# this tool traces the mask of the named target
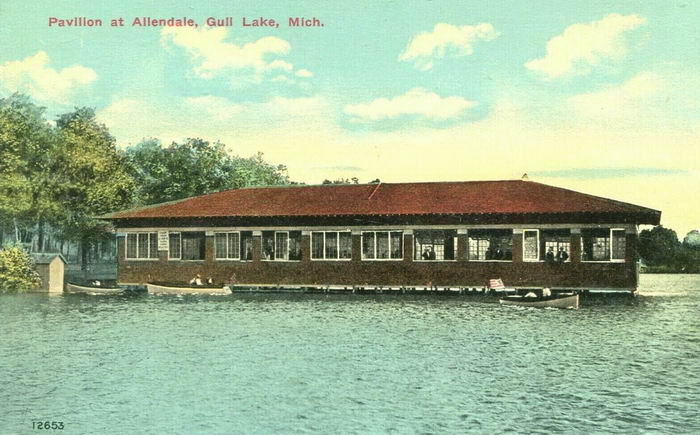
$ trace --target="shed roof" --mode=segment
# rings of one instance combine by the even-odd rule
[[[634,215],[639,224],[658,224],[661,212],[648,208],[530,181],[518,180],[498,181],[388,183],[347,185],[301,185],[233,189],[109,214],[101,217],[110,220],[153,218],[252,217],[288,216],[293,217],[407,215],[426,215],[527,214],[592,213]]]
[[[51,263],[54,259],[58,257],[64,264],[68,264],[66,260],[61,253],[32,253],[31,255],[34,260],[35,264],[47,264]]]

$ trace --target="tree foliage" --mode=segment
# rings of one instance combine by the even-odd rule
[[[219,142],[212,143],[198,138],[191,138],[182,143],[174,142],[164,148],[157,139],[148,139],[126,150],[126,157],[139,190],[137,197],[140,204],[154,204],[228,189],[252,186],[289,184],[285,166],[280,165],[276,166],[266,162],[261,153],[248,158],[230,155],[226,150],[225,145]]]
[[[61,169],[60,182],[55,192],[62,205],[60,220],[60,227],[67,239],[81,242],[86,247],[91,243],[104,239],[108,233],[105,230],[106,224],[95,217],[100,215],[130,206],[134,201],[135,183],[127,168],[127,161],[121,152],[117,150],[115,141],[104,126],[96,121],[94,111],[89,108],[79,108],[74,111],[60,116],[57,121],[57,141],[60,145],[54,155],[56,165]]]
[[[696,273],[700,272],[700,249],[692,243],[696,232],[691,231],[685,238],[683,243],[680,242],[675,231],[661,226],[657,226],[649,230],[644,230],[640,232],[639,239],[639,253],[648,271],[663,272],[675,272]]]
[[[7,98],[0,99],[0,174],[0,220],[11,221],[15,224],[32,226],[52,218],[60,207],[51,191],[57,184],[52,158],[56,145],[54,130],[44,117],[44,108],[35,105],[25,95],[15,94]]]
[[[35,289],[41,284],[41,280],[34,268],[34,262],[27,252],[19,246],[10,246],[0,249],[0,292],[17,292]]]
[[[339,178],[334,180],[324,179],[322,183],[323,184],[359,184],[359,180],[356,176],[351,178]]]

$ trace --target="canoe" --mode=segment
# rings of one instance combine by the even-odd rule
[[[562,295],[551,297],[544,299],[532,298],[528,298],[520,296],[511,296],[504,298],[502,298],[498,301],[503,305],[513,305],[526,307],[545,308],[549,307],[553,308],[574,309],[579,309],[579,294],[570,294],[568,295]]]
[[[67,293],[78,293],[96,295],[101,295],[118,294],[122,293],[124,289],[117,286],[92,285],[86,284],[81,284],[66,282],[64,292]]]
[[[146,284],[147,288],[149,294],[196,294],[219,295],[224,295],[231,294],[231,290],[227,287],[222,285],[195,285],[179,283],[152,282]]]

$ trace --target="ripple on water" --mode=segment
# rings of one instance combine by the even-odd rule
[[[534,432],[698,432],[699,379],[690,373],[699,373],[700,331],[697,313],[700,306],[700,276],[644,275],[640,298],[587,300],[579,311],[521,309],[459,298],[323,295],[235,295],[220,297],[89,297],[77,295],[50,298],[36,295],[1,296],[0,315],[6,333],[0,336],[0,371],[5,375],[0,397],[4,405],[2,423],[11,432],[26,432],[33,419],[63,420],[76,433],[122,432],[138,433],[285,432]]]

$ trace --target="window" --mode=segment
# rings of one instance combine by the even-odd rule
[[[623,262],[625,258],[626,246],[626,234],[624,229],[611,229],[612,244],[612,248],[611,255],[612,260],[623,260]]]
[[[204,260],[205,256],[205,232],[181,232],[181,259],[187,261],[200,260]]]
[[[371,231],[362,233],[362,258],[366,260],[390,260],[403,258],[403,233],[400,231]]]
[[[582,247],[582,261],[624,261],[626,248],[625,229],[617,229],[597,228],[595,229],[583,229],[581,241]]]
[[[126,259],[158,259],[158,249],[157,233],[153,232],[144,232],[142,233],[128,233],[126,239]]]
[[[253,236],[252,231],[240,231],[240,259],[246,261],[252,261],[253,257]]]
[[[350,231],[320,231],[311,233],[311,260],[346,260],[351,259],[352,253],[352,236]]]
[[[570,260],[571,254],[571,234],[569,229],[556,229],[552,230],[540,230],[540,259],[546,261],[550,261],[565,262]]]
[[[301,231],[262,231],[262,259],[268,261],[297,261],[301,259]]]
[[[181,259],[181,233],[177,232],[178,233],[169,233],[169,259],[177,260]]]
[[[236,260],[240,259],[241,250],[240,247],[240,232],[228,232],[226,233],[215,233],[215,258],[223,260],[230,259]]]
[[[468,244],[469,260],[476,261],[508,261],[512,260],[512,229],[476,229],[468,231]]]
[[[457,230],[414,230],[414,260],[421,261],[435,260],[440,261],[456,259],[457,243]]]
[[[523,261],[540,261],[539,249],[540,251],[539,234],[539,230],[523,230]]]

